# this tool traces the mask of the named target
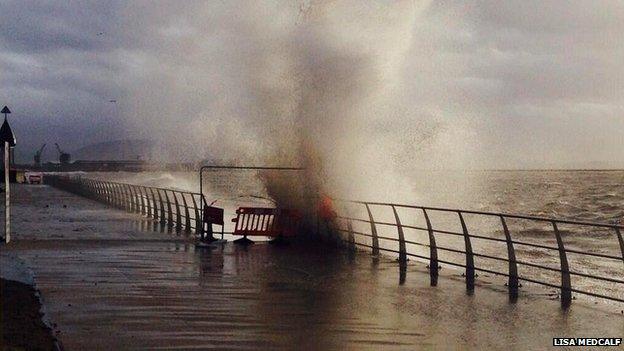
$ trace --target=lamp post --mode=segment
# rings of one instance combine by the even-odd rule
[[[0,112],[0,113],[4,114],[4,121],[0,129],[0,140],[3,144],[4,152],[4,161],[5,183],[5,242],[10,243],[10,169],[9,165],[10,161],[10,148],[16,145],[15,137],[11,129],[7,118],[11,111],[6,105]]]

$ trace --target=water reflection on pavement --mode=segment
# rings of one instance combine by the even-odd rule
[[[232,244],[210,249],[196,249],[194,245],[184,243],[138,242],[104,247],[83,247],[78,250],[42,249],[23,253],[34,270],[50,316],[59,326],[61,339],[68,349],[189,348],[294,349],[402,349],[427,346],[480,348],[484,347],[541,348],[551,345],[551,337],[558,335],[622,335],[624,318],[576,304],[567,314],[560,311],[558,302],[535,297],[525,297],[516,305],[508,304],[504,291],[480,286],[473,297],[465,296],[461,280],[449,277],[436,288],[428,287],[426,271],[408,270],[406,283],[399,286],[397,264],[389,260],[381,260],[376,264],[365,254],[350,255],[325,247],[276,246],[260,244],[245,248]]]
[[[40,206],[36,224],[16,217],[16,228],[32,228],[39,232],[18,233],[8,253],[19,256],[33,271],[46,311],[67,350],[182,349],[372,349],[542,349],[551,347],[554,336],[601,337],[623,337],[624,317],[618,309],[575,302],[569,312],[562,312],[557,302],[531,293],[524,288],[516,305],[508,303],[505,287],[498,282],[479,277],[474,296],[467,296],[460,272],[443,269],[438,287],[430,287],[428,274],[424,264],[410,263],[404,284],[399,284],[399,265],[391,258],[372,259],[368,253],[349,254],[344,250],[316,244],[277,246],[263,243],[243,248],[230,243],[212,248],[197,248],[181,234],[154,231],[153,223],[109,209],[90,201],[65,195],[70,205],[95,215],[91,216],[37,205],[37,199],[55,200],[61,192],[43,188],[40,193],[21,206]]]

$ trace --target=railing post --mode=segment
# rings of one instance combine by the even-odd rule
[[[508,290],[509,298],[511,302],[516,302],[518,297],[518,293],[519,283],[517,267],[516,257],[512,239],[507,225],[505,219],[505,217],[501,215],[500,217],[505,237],[508,254]]]
[[[118,198],[116,186],[113,182],[109,183],[110,187],[111,203],[112,206],[114,207],[118,207],[118,202],[117,204]]]
[[[404,234],[403,230],[398,213],[395,207],[392,205],[392,209],[394,214],[397,228],[399,243],[399,262],[401,266],[406,266],[407,262],[406,248]]]
[[[110,204],[109,197],[109,192],[108,185],[106,181],[101,181],[102,193],[103,199],[106,203]]]
[[[155,192],[153,187],[148,187],[150,195],[151,195],[151,200],[150,198],[151,203],[150,208],[151,206],[152,211],[151,215],[154,220],[157,220],[158,218],[158,204]]]
[[[108,190],[104,181],[99,181],[100,193],[101,198],[103,202],[108,203]]]
[[[621,254],[622,254],[622,260],[624,263],[624,239],[620,230],[618,227],[614,227],[619,242]]]
[[[133,201],[132,186],[128,184],[126,184],[124,188],[125,188],[125,194],[126,202],[125,200],[126,206],[126,211],[129,212],[133,212],[134,208],[133,207]]]
[[[110,190],[108,182],[104,181],[101,182],[103,193],[103,194],[106,204],[107,202],[110,206]]]
[[[196,199],[195,201],[195,196],[192,195],[191,198],[192,198],[195,214],[195,233],[201,237],[203,238],[203,226],[201,222],[201,220],[200,211]],[[202,197],[201,193],[199,196]]]
[[[561,302],[562,308],[567,309],[570,305],[572,300],[571,289],[571,280],[568,262],[567,257],[562,238],[555,221],[552,221],[552,223],[558,246],[560,259],[561,269]]]
[[[94,199],[95,199],[99,201],[99,185],[97,180],[92,180],[92,184],[94,193]]]
[[[137,204],[137,213],[143,215],[144,215],[145,212],[143,195],[142,190],[140,185],[136,185],[135,187],[135,191]]]
[[[178,231],[180,231],[182,227],[181,212],[180,205],[175,191],[172,191],[172,193],[174,201],[174,205],[176,209],[176,227]]]
[[[167,205],[167,225],[170,227],[174,226],[173,225],[173,216],[171,203],[170,198],[169,198],[167,189],[163,189],[163,193],[164,192]]]
[[[119,188],[118,184],[114,183],[111,183],[112,187],[113,201],[113,205],[118,208],[120,207],[120,195]]]
[[[104,202],[109,204],[109,191],[107,182],[103,181],[100,181],[101,190],[102,194],[102,199],[103,197]]]
[[[133,212],[134,210],[134,196],[132,190],[132,185],[128,184],[126,185],[127,193],[127,211],[129,212]]]
[[[144,215],[149,218],[150,216],[151,218],[151,205],[149,196],[149,192],[145,186],[141,186],[142,199],[143,211]]]
[[[425,208],[422,208],[424,216],[426,221],[428,232],[429,239],[430,257],[429,269],[430,277],[430,286],[437,286],[439,272],[438,271],[438,262],[437,247],[433,230],[432,225],[427,212]]]
[[[138,193],[140,197],[140,212],[142,215],[146,215],[147,213],[147,209],[145,203],[145,198],[147,197],[147,193],[143,191],[145,187],[141,186],[137,186]]]
[[[132,212],[134,211],[134,207],[133,200],[134,196],[132,192],[132,187],[130,184],[126,184],[127,193],[126,194],[127,210],[128,212]]]
[[[349,251],[354,252],[356,251],[355,238],[355,234],[354,236],[352,225],[352,221],[350,220],[349,219],[347,224],[348,230],[348,247]]]
[[[110,182],[109,184],[110,188],[111,201],[111,205],[114,207],[118,207],[117,199],[118,199],[117,195],[117,191],[116,186],[114,183]]]
[[[138,201],[138,196],[136,192],[136,186],[134,185],[129,184],[130,200],[131,198],[130,204],[131,202],[131,212],[134,213],[138,213],[139,208]]]
[[[106,202],[106,191],[104,185],[102,181],[97,181],[98,185],[99,195],[99,199],[100,197],[101,201]]]
[[[129,196],[129,201],[130,207],[129,211],[136,214],[138,205],[137,207],[136,195],[134,185],[128,184]]]
[[[121,185],[118,183],[115,184],[117,199],[117,207],[121,209],[123,209],[123,197]]]
[[[123,210],[128,211],[129,209],[129,201],[128,203],[129,198],[127,194],[127,186],[124,184],[119,184],[121,196],[121,206]]]
[[[100,191],[101,191],[99,183],[99,181],[95,180],[93,180],[94,198],[95,199],[99,201],[101,201],[101,196]]]
[[[106,195],[104,186],[102,181],[97,181],[98,192],[99,194],[99,198],[102,202],[106,202]]]
[[[128,197],[127,192],[127,185],[122,183],[119,183],[119,186],[121,198],[121,208],[126,211],[128,211],[129,207]]]
[[[154,192],[154,188],[150,187],[150,192],[152,196],[152,216],[154,220],[158,219],[158,203],[156,198],[156,194]]]
[[[459,218],[461,223],[464,239],[465,244],[466,260],[466,270],[465,274],[466,278],[466,287],[468,294],[472,294],[474,292],[475,280],[474,256],[473,254],[470,236],[464,219],[461,211],[458,211]]]
[[[115,185],[117,193],[117,207],[121,209],[123,209],[123,196],[121,184],[117,183]]]
[[[134,194],[134,212],[137,213],[142,213],[142,210],[140,202],[141,196],[139,192],[139,186],[135,185],[132,185],[132,187]]]
[[[114,197],[113,184],[110,182],[106,182],[107,189],[109,202],[110,205],[113,206],[115,205],[114,200],[115,199]]]
[[[378,235],[375,222],[371,211],[369,205],[365,203],[365,205],[368,215],[371,227],[372,243],[372,255],[375,256],[379,256],[379,244]]]
[[[97,180],[93,180],[95,194],[94,195],[95,199],[99,201],[103,201],[101,199],[101,191],[100,182]]]
[[[160,203],[160,213],[159,218],[160,216],[160,221],[161,225],[167,224],[166,223],[165,208],[163,199],[162,198],[160,190],[157,187],[156,192],[158,196],[158,199]]]
[[[132,210],[132,198],[130,194],[130,185],[126,184],[121,184],[121,189],[123,193],[124,197],[123,196],[124,202],[124,208],[127,212],[131,212]]]
[[[98,180],[94,180],[95,198],[96,200],[104,202],[102,201],[101,190],[101,185],[99,181]]]
[[[185,194],[186,193],[182,193],[183,205],[184,205],[185,213],[185,231],[188,233],[192,232],[191,231],[191,221],[189,209]]]
[[[145,193],[145,199],[147,207],[146,208],[147,212],[147,216],[148,218],[150,217],[154,218],[153,215],[153,208],[154,206],[152,201],[153,197],[153,193],[151,190],[151,188],[143,187],[143,189]],[[151,194],[151,199],[150,197]]]

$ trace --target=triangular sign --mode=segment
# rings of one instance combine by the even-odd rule
[[[15,137],[8,123],[5,118],[4,122],[0,128],[0,141],[2,144],[1,146],[3,146],[5,142],[8,142],[11,147],[15,146],[16,142]]]
[[[9,106],[4,106],[4,107],[0,113],[5,114],[10,114],[11,112],[8,107]]]

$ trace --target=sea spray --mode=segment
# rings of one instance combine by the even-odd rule
[[[193,152],[181,152],[177,154],[213,163],[304,166],[305,172],[267,173],[261,175],[268,192],[280,206],[290,206],[293,197],[309,198],[323,194],[340,197],[410,201],[415,199],[412,177],[396,170],[420,157],[413,153],[415,145],[436,135],[439,125],[425,114],[419,115],[412,106],[419,103],[405,98],[403,71],[410,62],[407,58],[413,44],[414,27],[429,4],[429,1],[304,1],[300,2],[250,1],[225,2],[198,2],[168,9],[166,17],[158,11],[127,5],[127,17],[138,23],[158,24],[158,42],[142,37],[142,44],[152,49],[150,57],[130,57],[144,71],[146,79],[130,89],[133,103],[121,102],[126,115],[133,116],[134,129],[150,136],[164,136],[165,140],[193,145]]]
[[[310,2],[302,12],[288,44],[292,67],[290,76],[296,84],[292,113],[297,128],[294,143],[289,146],[290,154],[265,155],[265,162],[276,163],[293,162],[306,168],[303,172],[287,178],[282,175],[263,174],[267,190],[280,206],[304,208],[304,213],[315,214],[317,204],[321,196],[372,196],[390,192],[410,193],[409,188],[394,171],[394,165],[376,136],[381,131],[374,129],[374,120],[381,118],[375,113],[388,113],[386,105],[392,103],[392,93],[400,79],[399,75],[404,54],[410,43],[409,39],[413,23],[419,14],[419,8],[408,2],[398,2],[390,6],[389,15],[380,15],[372,6],[352,3]],[[307,219],[308,224],[315,220]]]

